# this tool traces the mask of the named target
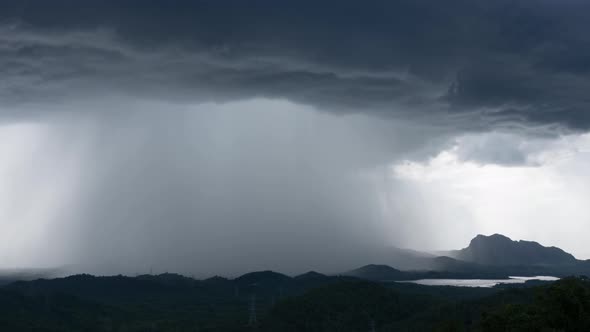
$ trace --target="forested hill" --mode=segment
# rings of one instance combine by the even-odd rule
[[[125,331],[130,332],[153,331],[365,331],[374,326],[376,331],[537,331],[541,325],[561,331],[587,331],[590,314],[590,286],[587,280],[580,278],[570,278],[552,283],[529,282],[525,284],[492,288],[436,287],[392,282],[386,283],[372,282],[350,277],[327,276],[317,273],[307,273],[294,278],[270,271],[262,271],[248,274],[234,280],[216,277],[200,281],[173,274],[154,276],[148,275],[131,278],[122,276],[100,277],[81,275],[58,279],[16,283],[0,288],[0,325],[2,331]]]

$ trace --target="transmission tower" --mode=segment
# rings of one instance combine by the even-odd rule
[[[250,300],[249,311],[249,317],[248,326],[256,326],[258,322],[257,323],[256,304],[256,295],[254,294],[253,293]]]

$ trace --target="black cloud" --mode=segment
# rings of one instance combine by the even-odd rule
[[[388,116],[429,118],[447,121],[467,120],[457,125],[480,128],[515,122],[527,125],[554,125],[586,130],[590,125],[589,101],[586,95],[590,84],[590,4],[585,1],[530,0],[512,1],[454,0],[442,2],[408,0],[396,1],[119,1],[58,1],[3,1],[0,5],[0,20],[4,22],[0,40],[0,69],[5,87],[0,94],[5,103],[20,103],[37,98],[61,99],[107,93],[140,94],[164,99],[225,100],[255,97],[286,98],[336,112],[367,112]]]

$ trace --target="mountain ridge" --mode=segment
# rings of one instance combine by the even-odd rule
[[[515,241],[506,236],[497,233],[488,236],[479,234],[471,240],[468,247],[458,250],[450,251],[448,256],[460,260],[484,265],[503,266],[525,265],[530,266],[567,265],[578,263],[578,260],[572,255],[557,247],[546,247],[534,241],[521,240]]]
[[[412,250],[388,247],[375,253],[368,261],[373,263],[341,272],[340,275],[372,280],[409,280],[418,278],[498,278],[513,275],[524,276],[547,275],[561,277],[572,275],[590,275],[590,260],[578,260],[572,255],[557,247],[546,247],[534,241],[521,240],[515,241],[506,236],[499,234],[486,235],[478,234],[470,242],[466,248],[433,254]],[[246,286],[269,285],[279,286],[293,279],[298,281],[319,282],[329,279],[333,274],[326,275],[312,271],[293,277],[267,270],[247,273],[233,279],[214,277],[201,281],[206,284],[224,284],[235,283]],[[149,281],[156,281],[167,286],[175,286],[193,283],[194,279],[171,273],[166,273],[158,276],[144,275],[138,276],[138,280]],[[49,277],[47,276],[30,274],[32,275],[7,275],[4,279],[0,278],[3,284],[9,284],[18,280],[28,280]],[[88,275],[78,275],[71,280],[92,277]],[[103,279],[115,281],[120,279]]]

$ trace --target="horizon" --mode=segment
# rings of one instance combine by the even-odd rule
[[[381,266],[393,268],[400,271],[415,272],[421,271],[428,272],[432,268],[412,269],[405,269],[379,261],[372,261],[370,260],[361,265],[355,266],[336,271],[308,270],[285,272],[279,270],[267,269],[262,268],[258,270],[242,271],[236,273],[223,275],[221,274],[212,274],[201,271],[193,271],[184,273],[172,270],[154,271],[153,267],[149,267],[146,271],[137,271],[133,273],[119,273],[115,271],[109,274],[91,273],[86,272],[83,267],[70,266],[44,267],[31,268],[23,267],[0,268],[0,277],[7,277],[12,278],[17,277],[29,280],[52,278],[65,278],[71,276],[88,275],[98,277],[110,277],[123,276],[127,277],[150,276],[159,276],[169,274],[178,275],[201,281],[216,277],[220,277],[232,280],[251,273],[268,272],[272,272],[285,275],[291,278],[310,273],[317,273],[329,276],[339,276],[346,275],[351,271],[364,267],[373,266]],[[447,257],[460,260],[462,259],[448,255],[453,251],[459,251],[469,248],[470,243],[465,247],[436,251],[421,251],[416,249],[391,247],[393,249],[410,252],[417,255],[429,255],[433,258]],[[512,239],[502,234],[496,233],[488,235],[478,234],[471,240],[481,237],[488,239],[495,236],[504,237],[515,243],[530,242],[539,244],[545,248],[556,248],[563,251],[561,248],[523,239]],[[572,255],[579,261],[590,261],[590,259],[582,258]],[[570,254],[566,251],[563,252]]]

